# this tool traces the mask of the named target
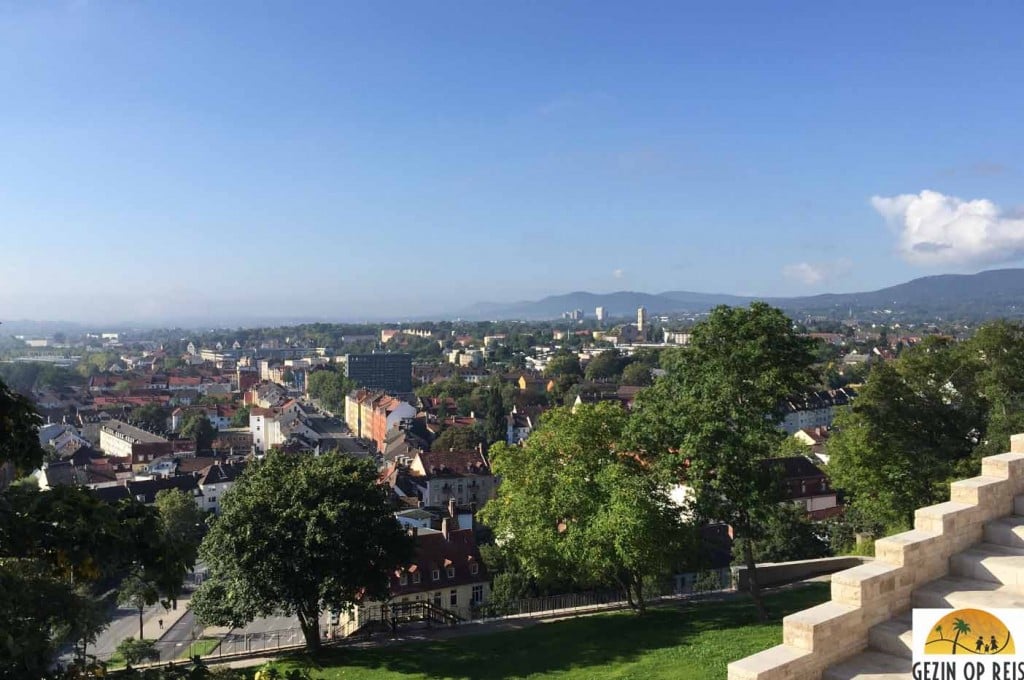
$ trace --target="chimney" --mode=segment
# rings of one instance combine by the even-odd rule
[[[450,521],[448,517],[444,517],[441,522],[441,531],[445,541],[449,541],[450,525]]]
[[[456,517],[457,511],[456,506],[456,502],[454,498],[450,498],[448,502],[448,511],[449,517]]]

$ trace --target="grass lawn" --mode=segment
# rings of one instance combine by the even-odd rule
[[[515,631],[371,649],[329,649],[315,659],[298,655],[275,663],[277,669],[306,668],[317,680],[406,680],[434,678],[492,680],[503,678],[557,678],[577,680],[630,679],[643,680],[654,679],[719,680],[726,677],[727,663],[782,642],[781,618],[785,615],[829,600],[829,584],[814,584],[774,594],[765,598],[772,620],[761,624],[747,599],[659,607],[640,617],[626,611],[549,623]]]
[[[178,659],[188,659],[197,654],[201,656],[205,656],[210,654],[220,645],[220,640],[212,638],[201,638],[190,644],[179,656]]]

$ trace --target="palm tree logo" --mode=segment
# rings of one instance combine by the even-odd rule
[[[952,654],[957,654],[957,645],[960,635],[970,633],[971,629],[971,626],[961,618],[955,618],[953,625],[955,635],[952,641]]]
[[[927,636],[924,647],[924,654],[946,655],[951,654],[1015,654],[1015,647],[1013,639],[1007,626],[996,616],[988,611],[976,609],[961,609],[947,612],[932,627]]]

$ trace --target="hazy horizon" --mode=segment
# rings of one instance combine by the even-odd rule
[[[1022,263],[1024,216],[1019,163],[1024,139],[1016,114],[1024,96],[1013,87],[1007,64],[1024,63],[1020,3],[932,3],[926,12],[882,2],[835,8],[817,3],[732,7],[663,2],[493,6],[362,3],[314,5],[180,2],[172,5],[71,0],[0,6],[0,137],[7,162],[0,166],[0,318],[147,325],[175,319],[298,318],[376,320],[452,315],[481,302],[513,302],[578,291],[688,291],[774,297],[874,290],[931,274],[974,272]]]

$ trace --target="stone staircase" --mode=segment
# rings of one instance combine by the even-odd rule
[[[1014,498],[1014,515],[987,522],[983,528],[983,542],[951,557],[949,561],[949,576],[923,585],[911,594],[911,606],[915,608],[979,608],[1024,607],[1024,495]],[[823,672],[823,680],[911,680],[911,616],[908,612],[874,626],[869,630],[867,650]]]
[[[914,530],[876,541],[876,561],[833,575],[831,601],[785,618],[783,644],[729,665],[729,680],[911,680],[911,608],[1024,607],[1024,435],[1013,436],[1010,453],[984,459],[981,476],[951,484],[951,501],[916,511]]]

